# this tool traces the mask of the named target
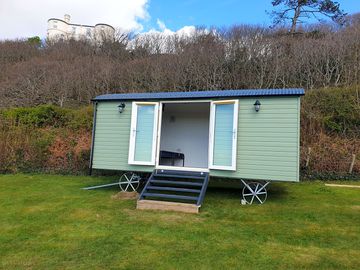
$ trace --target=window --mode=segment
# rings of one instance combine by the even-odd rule
[[[72,27],[72,31],[74,35],[76,32],[76,27]]]
[[[156,102],[133,102],[132,105],[131,127],[130,138],[128,164],[147,165],[155,165],[155,159],[156,139],[158,124],[158,108],[159,104]]]
[[[211,169],[228,170],[236,170],[236,156],[237,134],[238,110],[238,100],[223,100],[221,101],[213,101],[211,105],[210,122],[210,127],[209,164]]]
[[[54,29],[57,29],[57,25],[55,23],[53,26]]]

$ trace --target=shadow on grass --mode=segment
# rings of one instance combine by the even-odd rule
[[[241,193],[241,189],[237,188],[219,187],[208,187],[206,194],[211,194],[212,197],[218,198],[239,199],[240,199]]]
[[[242,188],[236,187],[232,188],[228,187],[216,187],[212,186],[207,189],[207,193],[212,195],[212,197],[214,197],[226,199],[240,199],[242,196]],[[273,183],[269,185],[267,189],[268,193],[268,199],[270,199],[274,201],[282,200],[287,198],[289,194],[287,186],[283,184],[275,183]]]
[[[289,194],[288,190],[286,186],[282,184],[274,183],[276,184],[270,184],[270,186],[268,189],[268,198],[269,198],[273,201],[283,200],[287,198]]]

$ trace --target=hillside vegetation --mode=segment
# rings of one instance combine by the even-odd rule
[[[106,42],[100,46],[94,46],[89,42],[72,40],[63,42],[41,44],[25,41],[12,41],[0,42],[0,107],[21,106],[31,106],[50,103],[61,106],[75,106],[81,104],[88,104],[93,97],[101,93],[159,91],[183,91],[225,89],[268,88],[301,87],[307,89],[358,85],[360,72],[360,15],[354,15],[345,27],[339,28],[330,24],[313,25],[295,34],[290,35],[284,30],[243,25],[218,29],[198,29],[190,36],[152,34],[139,37],[135,39],[120,33],[115,42]]]
[[[242,25],[220,29],[198,29],[190,36],[152,34],[133,39],[130,35],[119,34],[114,42],[105,42],[99,47],[85,41],[69,41],[41,44],[24,40],[0,42],[0,172],[40,171],[82,173],[86,171],[90,151],[92,112],[90,100],[98,94],[152,91],[189,91],[198,90],[303,87],[307,90],[302,102],[301,129],[301,167],[303,177],[349,177],[360,173],[360,80],[360,15],[353,15],[342,28],[329,24],[317,24],[290,35],[285,30]],[[355,158],[352,175],[348,174],[354,154]]]
[[[77,109],[63,108],[52,105],[40,105],[36,107],[3,109],[0,113],[0,172],[20,172],[39,171],[65,173],[86,173],[90,155],[92,116],[92,107],[88,106]],[[301,128],[301,156],[302,178],[353,177],[360,175],[360,108],[359,89],[354,88],[340,88],[313,90],[308,90],[302,101]],[[356,154],[357,158],[351,176],[348,172],[352,159],[352,154]],[[311,152],[309,166],[305,166],[309,147],[311,147]]]

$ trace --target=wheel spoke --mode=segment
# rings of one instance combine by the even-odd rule
[[[248,185],[247,186],[247,187],[252,194],[254,192],[252,188]]]
[[[266,188],[267,184],[268,186],[270,182],[267,182],[263,185],[262,186],[258,191],[259,192],[265,188]]]
[[[247,183],[243,181],[244,186],[251,192],[253,192],[253,191],[250,185],[252,183],[248,184]]]
[[[253,196],[249,204],[252,204],[255,197],[256,196]]]
[[[243,194],[243,196],[249,196],[254,194],[251,193],[247,193],[249,194]]]
[[[259,185],[257,182],[256,187],[254,192],[257,193]]]
[[[135,189],[131,182],[129,184],[133,190],[134,192],[135,190]]]
[[[258,192],[257,195],[266,194],[268,192],[265,191],[263,192]]]
[[[261,199],[256,195],[255,195],[258,200],[260,203],[261,204],[263,204],[263,200],[262,202]]]
[[[139,181],[133,181],[130,183],[139,183]]]

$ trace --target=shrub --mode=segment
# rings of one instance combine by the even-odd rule
[[[14,108],[5,110],[1,113],[5,119],[11,122],[16,125],[22,125],[32,127],[44,127],[48,126],[57,127],[61,127],[65,126],[70,119],[71,113],[68,109],[64,109],[56,106],[50,105],[40,105],[40,106],[29,108]]]
[[[360,136],[360,92],[359,87],[349,87],[345,88],[337,88],[327,89],[311,90],[307,91],[303,99],[302,114],[303,127],[306,127],[306,123],[312,120],[318,121],[319,124],[323,127],[326,132],[330,133],[339,134],[345,136],[357,137]]]
[[[92,119],[92,107],[89,106],[78,109],[66,109],[50,105],[43,105],[31,108],[15,108],[4,110],[0,112],[0,172],[27,172],[42,171],[68,173],[80,173],[84,172],[88,165],[89,155],[90,150]]]
[[[41,106],[22,108],[13,108],[0,111],[0,117],[2,117],[4,121],[6,121],[13,125],[17,126],[21,125],[23,126],[40,128],[49,127],[60,128],[65,127],[69,127],[75,129],[86,129],[90,130],[92,126],[92,107],[90,106],[84,107],[79,109],[75,109],[61,108],[57,106],[51,105],[39,105]]]
[[[91,106],[88,106],[75,110],[72,111],[72,117],[67,126],[74,129],[83,129],[90,130],[92,129],[93,117],[93,107]]]

